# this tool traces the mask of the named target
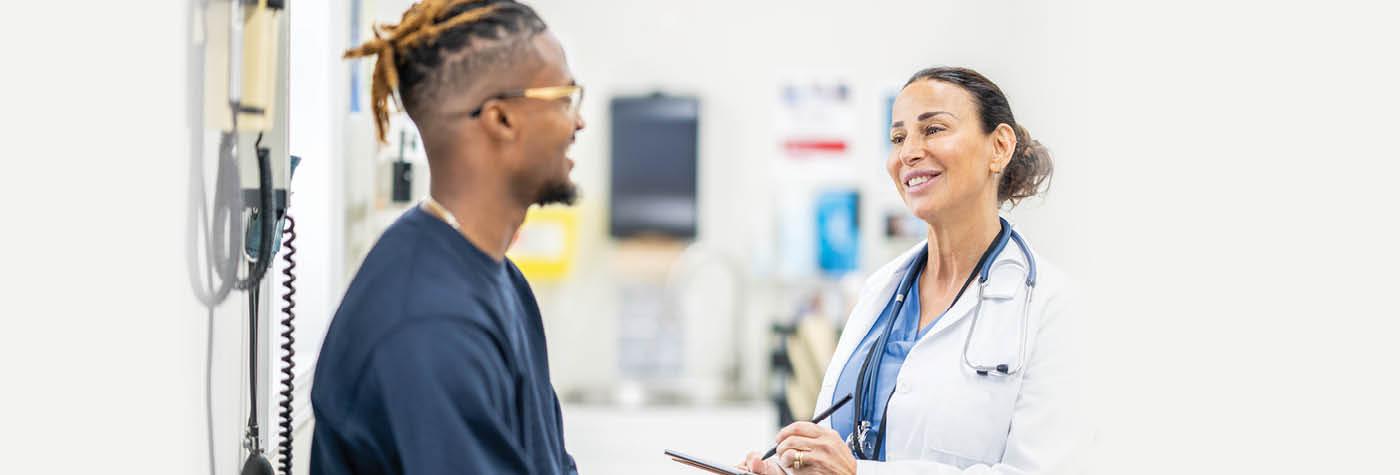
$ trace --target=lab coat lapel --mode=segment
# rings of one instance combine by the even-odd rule
[[[974,279],[962,296],[934,323],[934,327],[927,332],[920,340],[920,342],[933,338],[942,333],[966,317],[972,314],[978,300],[977,293],[977,283]]]

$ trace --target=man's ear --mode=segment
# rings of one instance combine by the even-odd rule
[[[514,141],[519,130],[516,127],[518,123],[506,108],[500,106],[499,101],[486,106],[479,118],[481,124],[488,136],[501,141]]]

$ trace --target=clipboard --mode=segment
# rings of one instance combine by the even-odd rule
[[[739,469],[708,461],[667,449],[664,451],[666,455],[671,457],[674,461],[708,472],[723,475],[755,475],[750,472],[739,470]]]

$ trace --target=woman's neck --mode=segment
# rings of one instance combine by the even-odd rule
[[[945,213],[944,219],[930,220],[928,231],[928,259],[924,272],[924,282],[942,289],[947,289],[956,286],[960,287],[1000,231],[1000,222],[996,208],[977,207],[960,213]]]

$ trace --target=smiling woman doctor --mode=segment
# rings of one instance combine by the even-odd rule
[[[1077,408],[1080,403],[1075,322],[1080,318],[1067,302],[1066,277],[1045,261],[998,212],[1003,206],[1037,194],[1053,170],[1048,152],[1017,123],[1002,91],[983,75],[965,68],[932,68],[914,74],[894,102],[890,135],[893,146],[885,167],[907,207],[928,226],[928,239],[875,272],[865,284],[827,370],[817,406],[823,409],[850,392],[856,398],[820,425],[799,421],[778,433],[778,455],[765,461],[750,453],[743,467],[758,474],[1013,474],[1076,473],[1091,427]]]

